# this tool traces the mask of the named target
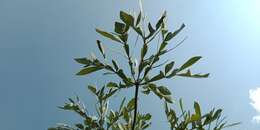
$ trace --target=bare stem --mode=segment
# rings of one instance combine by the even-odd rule
[[[135,101],[134,114],[133,122],[132,126],[132,130],[135,130],[136,119],[137,117],[138,103],[138,94],[139,88],[139,84],[136,84],[135,87]]]

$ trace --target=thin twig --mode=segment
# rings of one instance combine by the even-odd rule
[[[174,47],[168,50],[167,52],[169,52],[175,49],[181,45],[183,42],[184,44],[184,41],[189,37],[186,36],[185,38]]]

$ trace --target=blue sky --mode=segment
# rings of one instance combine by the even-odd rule
[[[0,0],[0,89],[0,100],[1,104],[0,113],[1,129],[10,130],[25,130],[44,129],[58,122],[74,122],[79,119],[71,113],[60,111],[57,106],[62,105],[66,98],[78,95],[85,101],[91,112],[95,109],[90,106],[96,102],[86,90],[86,84],[101,84],[106,82],[109,78],[104,78],[99,74],[94,74],[87,77],[78,77],[74,75],[81,67],[72,60],[76,57],[88,56],[92,52],[97,52],[95,45],[95,40],[100,37],[93,30],[97,27],[104,29],[111,30],[114,21],[118,19],[118,11],[123,10],[131,11],[138,8],[137,0],[98,0],[92,1],[86,0]],[[185,29],[172,45],[188,35],[188,38],[183,45],[167,57],[176,60],[179,65],[190,57],[196,55],[200,55],[204,58],[192,68],[196,72],[210,72],[211,76],[207,79],[188,79],[178,78],[162,82],[172,90],[175,98],[183,98],[187,107],[191,107],[193,101],[199,101],[205,111],[214,107],[223,108],[225,114],[231,122],[242,121],[241,126],[231,129],[242,130],[259,130],[260,125],[253,121],[253,117],[259,115],[257,107],[249,102],[259,102],[258,96],[249,95],[249,90],[256,90],[260,85],[260,36],[260,12],[258,0],[217,0],[213,1],[203,0],[166,0],[162,1],[150,0],[144,0],[144,7],[146,15],[154,23],[164,10],[168,11],[168,27],[173,30],[183,23],[187,24]],[[154,114],[152,130],[167,128],[160,100],[155,97],[141,97],[140,102],[144,111],[148,111]],[[111,48],[116,48],[116,46],[108,44]],[[126,94],[132,96],[131,91]]]

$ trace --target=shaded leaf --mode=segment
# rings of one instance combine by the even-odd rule
[[[120,19],[126,24],[132,26],[134,25],[134,17],[127,13],[123,11],[120,11]]]
[[[202,58],[201,56],[196,56],[191,58],[183,64],[180,68],[179,71],[181,71],[191,66],[196,63],[196,62]]]
[[[96,28],[96,32],[97,32],[103,36],[110,39],[118,42],[121,43],[121,41],[113,35],[107,32],[97,29]]]
[[[88,67],[83,69],[79,72],[75,75],[86,75],[99,70],[103,69],[103,67],[98,67],[92,66],[94,67]]]
[[[101,53],[104,59],[105,57],[106,59],[104,48],[102,44],[98,39],[97,42],[97,43],[99,50]]]
[[[169,63],[165,66],[165,74],[166,74],[172,69],[174,65],[174,61],[173,61]]]
[[[125,32],[125,26],[127,26],[123,23],[117,22],[115,22],[115,30],[113,30],[117,33],[122,34]]]
[[[171,95],[171,93],[169,89],[163,86],[159,86],[158,89],[162,94],[167,95]]]

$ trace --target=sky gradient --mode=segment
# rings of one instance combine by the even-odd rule
[[[95,40],[101,37],[94,32],[96,27],[112,31],[113,21],[118,20],[119,10],[138,10],[138,2],[133,0],[28,0],[0,0],[0,99],[1,105],[0,112],[1,130],[44,130],[58,122],[64,122],[68,123],[78,121],[78,117],[71,113],[61,111],[57,107],[65,102],[68,97],[79,95],[93,113],[95,100],[86,90],[87,84],[96,84],[101,85],[112,78],[104,78],[99,74],[93,74],[88,77],[78,77],[74,74],[81,68],[72,58],[88,56],[92,52],[97,53]],[[188,38],[175,52],[169,55],[179,65],[194,55],[200,55],[204,58],[192,68],[196,72],[208,72],[212,75],[206,79],[195,79],[177,78],[161,82],[170,88],[176,99],[183,98],[186,108],[191,108],[193,101],[199,101],[204,111],[215,107],[224,109],[224,113],[231,122],[242,121],[241,125],[229,130],[259,130],[260,125],[252,119],[260,114],[259,107],[254,107],[254,102],[259,105],[259,96],[252,96],[254,89],[259,95],[260,79],[260,23],[260,2],[256,0],[217,0],[213,1],[203,0],[165,0],[161,1],[155,0],[144,0],[144,9],[148,18],[154,23],[165,9],[168,13],[168,28],[173,31],[185,22],[187,28],[173,41],[172,46],[187,36]],[[143,111],[148,111],[154,114],[152,126],[149,130],[168,129],[160,100],[151,96],[147,97],[141,96],[140,103]],[[110,48],[116,48],[116,45],[107,44]],[[128,91],[126,95],[131,96],[134,94]]]

